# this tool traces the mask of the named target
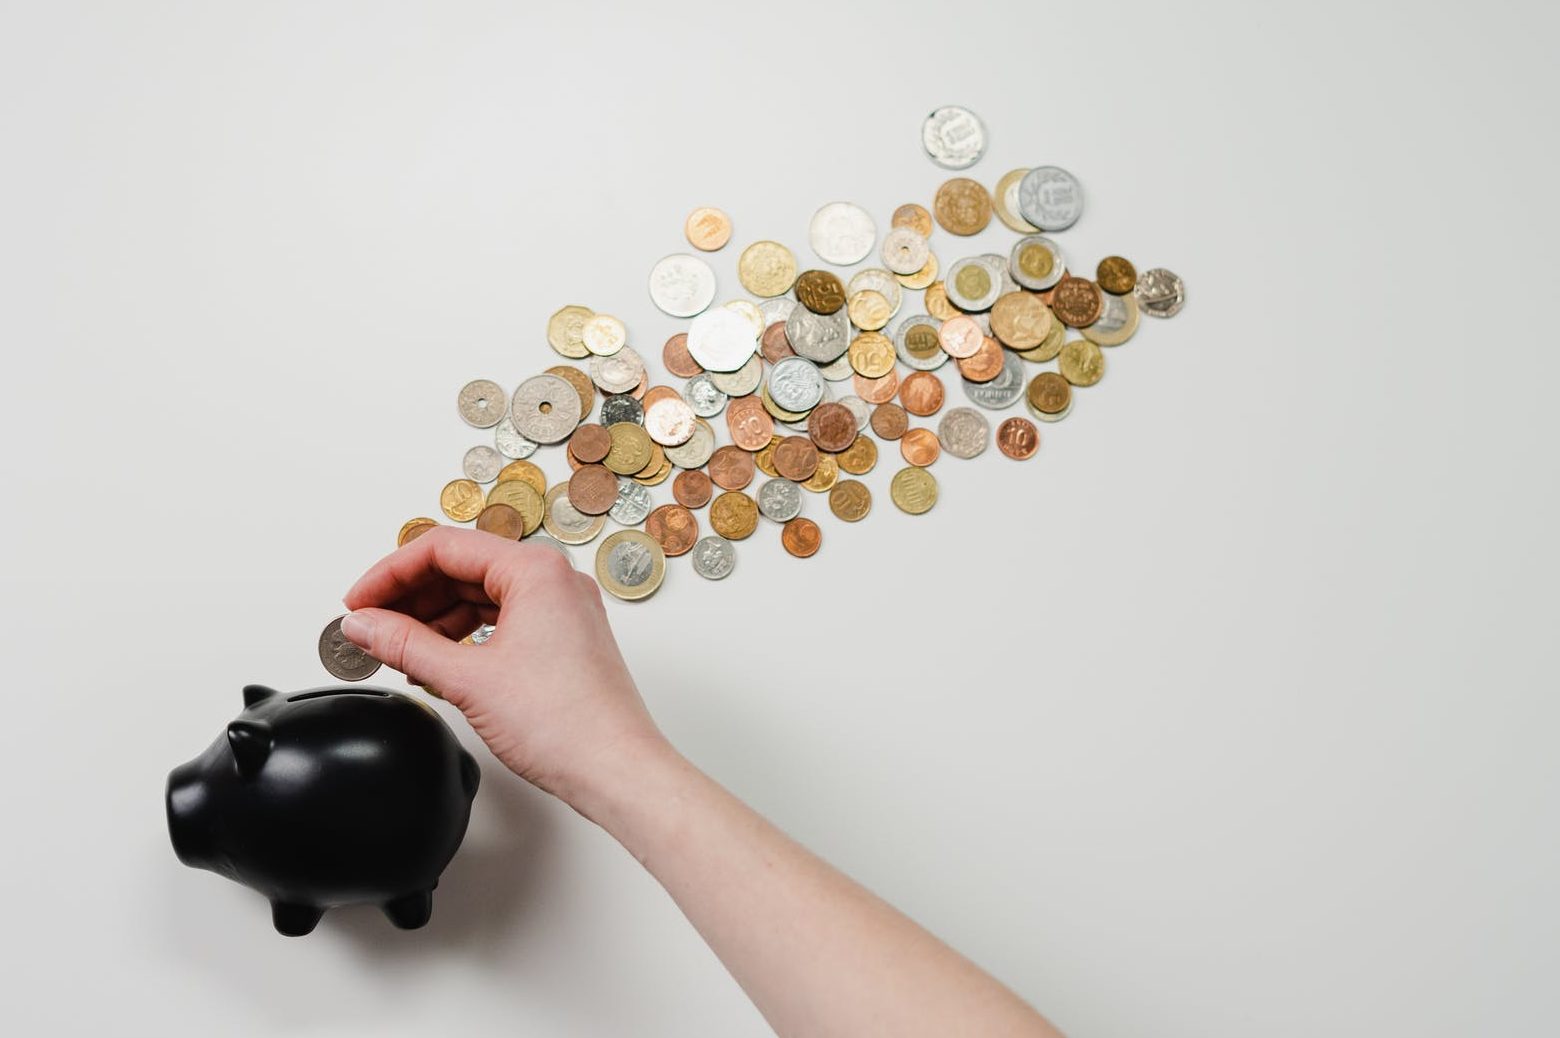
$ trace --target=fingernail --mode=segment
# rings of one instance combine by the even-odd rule
[[[374,619],[359,612],[347,613],[341,623],[341,629],[348,639],[363,648],[368,648],[371,643],[374,626]]]

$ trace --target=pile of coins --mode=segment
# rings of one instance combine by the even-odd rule
[[[824,496],[841,521],[858,522],[871,510],[872,494],[859,479],[894,442],[905,464],[892,478],[889,495],[900,510],[915,516],[934,507],[940,487],[929,469],[943,454],[972,459],[993,442],[1008,459],[1030,459],[1040,446],[1039,422],[1057,422],[1072,412],[1074,391],[1102,381],[1106,352],[1133,337],[1141,315],[1172,317],[1185,303],[1182,279],[1163,267],[1139,272],[1127,258],[1107,256],[1085,277],[1051,236],[1076,224],[1083,211],[1083,194],[1073,175],[1053,165],[1006,172],[993,188],[959,175],[938,186],[928,208],[912,202],[897,207],[880,241],[873,216],[850,201],[825,204],[811,217],[807,241],[823,265],[802,271],[793,251],[773,239],[747,243],[737,260],[738,279],[749,296],[715,305],[717,276],[695,252],[669,255],[653,264],[648,284],[651,301],[668,316],[688,321],[660,346],[662,366],[680,385],[655,382],[621,319],[582,305],[563,305],[547,321],[546,340],[565,361],[522,380],[512,393],[489,379],[472,380],[457,393],[457,412],[470,427],[492,430],[493,441],[465,452],[462,477],[445,484],[438,498],[445,517],[504,537],[580,546],[600,537],[609,519],[621,528],[600,540],[595,571],[603,589],[626,601],[647,598],[662,584],[669,558],[687,555],[696,574],[717,581],[734,571],[737,542],[753,535],[764,518],[778,525],[784,551],[804,559],[819,552],[823,531],[803,513],[804,492]],[[986,153],[986,129],[975,113],[952,105],[934,111],[923,123],[923,146],[935,164],[956,172],[974,165]],[[937,227],[957,240],[983,231],[994,217],[1019,235],[1008,253],[963,256],[943,265],[932,246]],[[696,253],[715,253],[732,241],[733,223],[721,209],[698,208],[685,219],[684,235]],[[549,445],[563,445],[572,476],[552,486],[530,456]],[[355,672],[349,644],[326,629],[321,658],[338,678]],[[952,360],[971,406],[945,407],[946,386],[936,371]],[[433,518],[414,518],[401,526],[400,545],[439,525]],[[854,267],[875,250],[881,263],[843,278],[827,267]],[[1021,401],[1029,414],[1003,417],[993,433],[985,412],[1003,411]],[[922,292],[922,310],[896,319],[911,292]],[[673,502],[656,504],[649,489],[669,482]],[[714,533],[701,537],[699,510]],[[936,429],[911,422],[937,416]]]

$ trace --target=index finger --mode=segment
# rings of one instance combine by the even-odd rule
[[[364,573],[345,595],[342,602],[350,609],[389,605],[431,580],[443,577],[459,582],[481,586],[493,603],[500,603],[512,580],[535,560],[537,552],[552,554],[549,549],[517,543],[487,532],[441,526],[415,539],[383,558]]]

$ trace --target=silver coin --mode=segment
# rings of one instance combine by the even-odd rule
[[[879,253],[884,264],[893,274],[914,275],[924,267],[930,254],[926,239],[910,227],[893,227],[885,236]]]
[[[514,427],[512,419],[506,414],[495,427],[495,448],[505,457],[515,460],[525,459],[535,453],[539,445],[533,441],[525,437]]]
[[[571,554],[565,546],[557,540],[546,534],[538,531],[524,537],[524,543],[541,545],[551,548],[559,553],[573,565],[573,559]]]
[[[1026,386],[1024,362],[1012,351],[1004,351],[1002,372],[995,378],[987,382],[974,382],[962,378],[965,395],[974,403],[986,409],[1000,410],[1008,407],[1024,394]]]
[[[720,414],[727,406],[728,396],[715,385],[708,372],[704,372],[686,381],[682,396],[697,417],[710,418]]]
[[[880,293],[889,303],[891,317],[898,313],[902,302],[902,289],[900,283],[887,271],[880,268],[865,268],[852,276],[847,286],[847,297],[863,290],[871,290]]]
[[[990,425],[985,416],[975,409],[963,406],[952,408],[945,413],[939,423],[937,433],[942,449],[953,456],[964,459],[974,458],[985,450],[990,440]]]
[[[871,252],[876,239],[876,228],[872,217],[861,207],[849,202],[831,202],[816,210],[809,224],[809,242],[816,254],[828,263],[840,266],[851,266],[865,258]]]
[[[1002,281],[981,257],[967,257],[955,261],[950,268],[944,281],[944,289],[950,302],[960,309],[970,313],[988,311],[1001,293]],[[983,273],[986,290],[979,295],[966,295],[960,283],[960,275],[967,270],[978,270]]]
[[[735,549],[730,541],[717,535],[709,535],[700,539],[694,546],[690,554],[693,568],[698,575],[711,580],[721,580],[733,572],[735,560]]]
[[[780,409],[792,412],[810,411],[822,399],[824,381],[815,364],[803,357],[788,357],[775,364],[769,375],[768,386],[770,396]]]
[[[516,389],[511,406],[511,419],[517,430],[523,435],[539,444],[551,444],[561,442],[573,433],[581,418],[581,407],[579,395],[571,384],[559,377],[543,374],[528,379]],[[595,359],[613,361],[616,357]]]
[[[607,514],[616,522],[624,526],[634,526],[642,523],[651,510],[651,496],[648,488],[627,477],[619,476],[618,497]]]
[[[663,446],[675,446],[687,441],[693,435],[695,415],[690,406],[681,398],[668,396],[657,400],[646,410],[644,426],[652,441]]]
[[[838,402],[853,414],[857,421],[858,432],[864,430],[869,423],[873,408],[857,395],[851,394],[841,398]]]
[[[646,370],[642,358],[631,347],[625,346],[610,356],[593,356],[589,364],[589,374],[595,385],[607,394],[627,393],[637,388],[645,376]]]
[[[784,422],[775,418],[776,423],[796,432],[811,436],[808,424],[810,413],[793,422]],[[831,402],[834,398],[833,386],[826,380],[824,386],[824,393],[820,403]],[[824,374],[827,380],[826,368],[836,366],[840,362],[835,362],[835,365],[830,365],[820,368],[820,374]],[[845,358],[848,366],[848,358]]]
[[[492,482],[497,476],[504,463],[503,458],[496,449],[482,444],[471,448],[463,455],[462,470],[467,478],[481,484]]]
[[[1083,205],[1081,189],[1075,178],[1067,171],[1055,166],[1039,166],[1031,169],[1020,181],[1018,195],[1020,216],[1043,231],[1060,231],[1072,226],[1080,217]]]
[[[687,349],[692,358],[709,372],[731,372],[741,368],[757,350],[757,335],[752,324],[744,314],[725,306],[703,312],[693,319],[688,330]]]
[[[1018,291],[1020,287],[1009,271],[1008,259],[998,254],[988,253],[979,257],[992,271],[1001,284],[1000,295]]]
[[[915,314],[906,317],[896,327],[893,336],[898,359],[914,370],[928,371],[940,368],[950,357],[937,343],[936,336],[941,323],[938,319],[926,314]],[[910,331],[919,325],[930,328],[933,338],[929,340],[931,348],[920,355],[914,354],[909,350],[908,338]]]
[[[688,441],[683,444],[673,447],[664,448],[664,454],[673,464],[685,469],[696,469],[705,465],[715,450],[716,440],[713,428],[701,418],[695,420],[695,429]]]
[[[971,110],[958,106],[944,106],[933,111],[923,123],[922,134],[923,145],[928,155],[938,165],[949,170],[961,170],[972,166],[984,155],[987,145],[986,130],[982,121]]]
[[[607,426],[624,422],[630,422],[640,425],[645,424],[642,403],[627,392],[604,396],[600,410],[600,424]]]
[[[469,382],[459,391],[457,405],[460,416],[469,425],[479,428],[492,428],[503,418],[508,409],[508,396],[498,384],[490,380],[480,379]]]
[[[848,352],[827,364],[819,365],[819,372],[826,381],[839,382],[851,379],[855,373],[850,363]]]
[[[601,546],[605,549],[605,565],[609,578],[623,587],[633,589],[645,584],[653,575],[659,562],[664,563],[664,553],[659,544],[648,538],[638,539],[625,539],[613,543],[610,539]],[[598,561],[602,558],[598,548]]]
[[[649,293],[653,303],[664,312],[675,317],[690,317],[707,309],[715,297],[716,279],[712,268],[703,260],[689,254],[674,254],[665,257],[655,264],[649,276]]]
[[[712,384],[729,398],[748,395],[758,388],[763,376],[763,357],[755,352],[740,368],[733,372],[707,372]]]
[[[1090,325],[1079,330],[1083,337],[1101,346],[1115,347],[1124,344],[1135,334],[1141,309],[1134,294],[1117,295],[1101,292],[1103,298],[1100,316]]]
[[[849,318],[846,308],[842,307],[833,315],[819,315],[804,307],[796,307],[786,322],[786,335],[794,353],[818,364],[826,364],[844,355],[848,349],[850,336]]]
[[[1154,268],[1140,273],[1134,289],[1134,294],[1141,312],[1160,318],[1172,317],[1182,309],[1185,299],[1185,288],[1183,280],[1170,270],[1163,268]]]
[[[800,514],[802,506],[802,492],[800,484],[784,478],[774,478],[766,481],[759,489],[757,495],[758,510],[766,517],[778,523],[785,523]]]
[[[332,676],[344,681],[359,681],[368,678],[380,668],[380,662],[347,638],[341,630],[341,622],[345,616],[339,616],[328,623],[318,640],[318,655],[323,666]]]
[[[574,507],[567,497],[568,483],[563,481],[548,489],[544,499],[543,528],[554,538],[570,544],[582,544],[593,540],[604,528],[606,515],[586,515]],[[534,532],[527,540],[534,540]]]
[[[758,305],[759,310],[764,319],[766,328],[773,323],[786,321],[798,304],[795,299],[785,296],[778,296],[763,300]]]
[[[491,639],[492,635],[496,632],[496,626],[489,624],[481,624],[476,630],[472,631],[469,637],[472,645],[478,645],[484,644]]]
[[[1056,242],[1042,235],[1029,235],[1019,239],[1011,250],[1008,263],[1009,273],[1019,286],[1035,291],[1043,291],[1052,287],[1064,276],[1066,264],[1062,250]],[[1038,246],[1050,253],[1051,259],[1050,267],[1043,276],[1030,273],[1024,269],[1021,258],[1025,250],[1032,246]]]

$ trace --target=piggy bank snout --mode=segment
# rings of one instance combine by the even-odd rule
[[[172,769],[168,777],[165,799],[170,836],[177,856],[186,866],[208,869],[213,859],[213,812],[209,787],[196,760]]]

